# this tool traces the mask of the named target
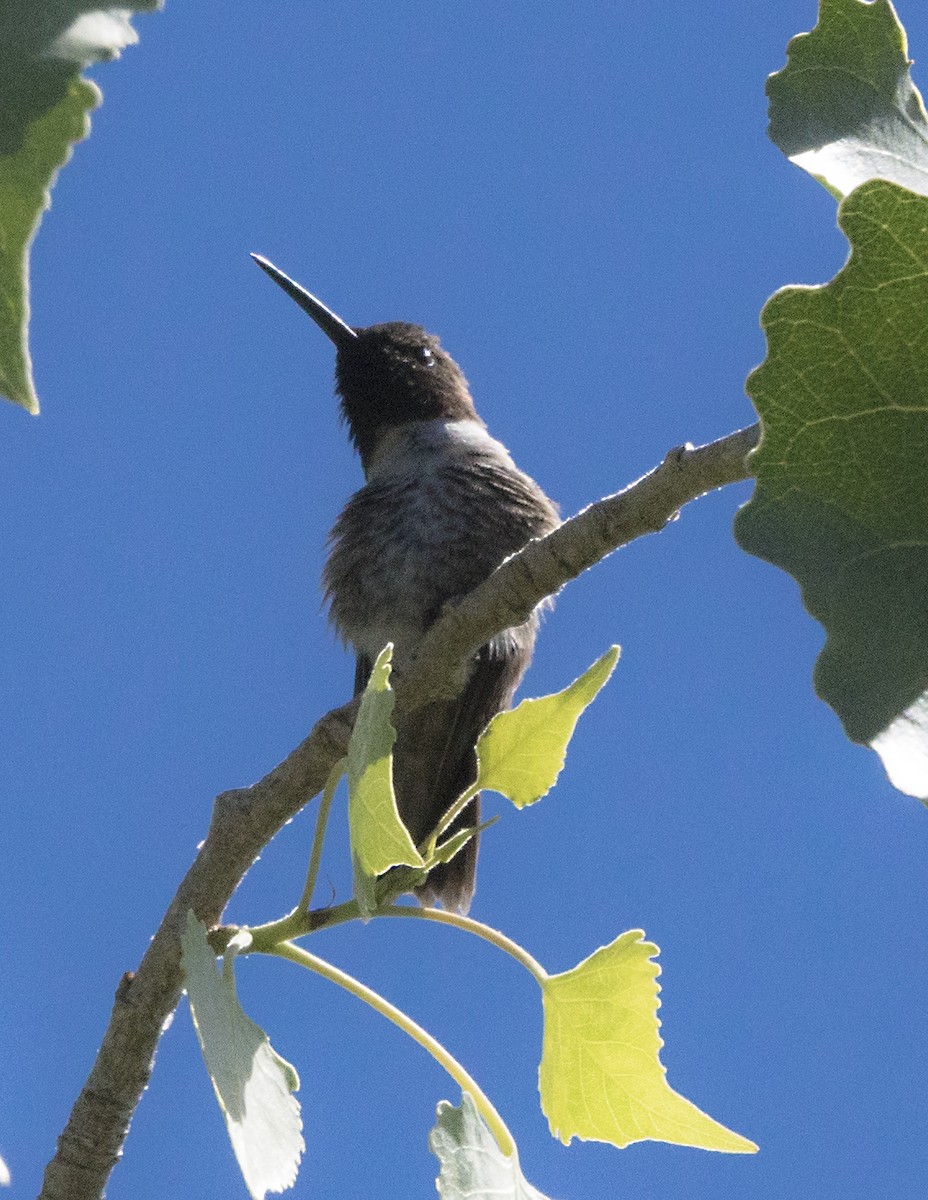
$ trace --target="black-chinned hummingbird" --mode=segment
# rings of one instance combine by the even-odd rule
[[[448,602],[461,598],[489,576],[507,557],[560,524],[556,508],[534,481],[516,467],[504,446],[492,438],[478,415],[462,371],[434,336],[418,325],[394,322],[353,329],[266,259],[253,255],[259,266],[292,297],[336,345],[335,383],[350,437],[361,458],[366,484],[350,498],[333,528],[322,582],[334,625],[357,654],[355,692],[363,690],[376,657],[389,641],[394,644],[393,671],[400,677],[412,659],[423,636]],[[539,621],[535,613],[525,624],[504,630],[476,653],[463,691],[455,700],[433,703],[399,720],[394,755],[394,787],[400,815],[417,845],[428,836],[453,802],[476,778],[475,742],[491,718],[508,706],[530,661]],[[466,913],[475,890],[476,836],[448,863],[435,868],[416,893],[425,904],[439,902],[447,909]],[[453,830],[479,824],[479,796],[463,812]]]

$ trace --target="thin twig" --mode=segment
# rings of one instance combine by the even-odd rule
[[[346,769],[346,762],[341,758],[333,767],[326,781],[319,810],[305,884],[297,909],[302,912],[310,908],[321,861],[322,851],[330,808],[336,789]]]
[[[415,669],[402,680],[396,679],[398,706],[413,708],[456,695],[463,685],[465,668],[473,653],[501,630],[524,622],[541,601],[556,594],[564,585],[615,550],[644,535],[661,531],[685,504],[714,489],[750,478],[746,457],[757,444],[761,427],[757,424],[701,447],[680,446],[669,451],[660,465],[621,492],[595,502],[547,536],[532,542],[500,566],[489,578],[447,611],[422,640]]]

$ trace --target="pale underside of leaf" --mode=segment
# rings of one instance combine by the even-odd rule
[[[899,790],[919,799],[928,806],[928,692],[925,692],[881,733],[872,739],[871,746],[879,754],[891,783]]]
[[[769,78],[767,88],[770,103],[770,137],[793,162],[806,170],[840,198],[871,178],[884,178],[923,194],[928,193],[928,118],[920,95],[911,80],[905,33],[889,0],[821,0],[819,20],[813,32],[799,35],[790,42],[787,67]]]
[[[539,1191],[526,1181],[521,1171],[517,1155],[507,1156],[501,1152],[492,1133],[482,1119],[470,1095],[464,1092],[460,1107],[454,1108],[447,1100],[438,1104],[436,1124],[430,1133],[429,1145],[441,1164],[440,1176],[436,1183],[439,1195],[445,1200],[548,1200]]]
[[[236,995],[233,967],[237,946],[232,943],[226,953],[222,975],[217,973],[215,957],[208,943],[205,927],[190,912],[182,943],[186,988],[200,1045],[246,1186],[253,1200],[262,1200],[267,1191],[279,1192],[294,1185],[304,1146],[299,1105],[292,1093],[300,1086],[295,1069],[273,1050],[265,1033],[243,1012]]]

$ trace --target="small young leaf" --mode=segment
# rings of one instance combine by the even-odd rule
[[[481,736],[477,746],[479,765],[478,781],[480,788],[495,791],[507,797],[520,809],[545,796],[553,786],[564,764],[566,750],[580,716],[609,679],[619,657],[619,646],[613,646],[582,675],[563,691],[545,697],[524,700],[515,709],[497,714]]]
[[[455,1108],[447,1101],[440,1102],[437,1109],[437,1121],[429,1136],[430,1147],[441,1163],[440,1175],[436,1183],[439,1195],[445,1200],[547,1200],[542,1194],[524,1179],[516,1155],[508,1157],[501,1152],[491,1132],[480,1116],[470,1095],[464,1092],[460,1108]]]
[[[377,877],[395,865],[422,866],[423,861],[399,816],[392,783],[392,747],[396,737],[391,721],[395,698],[389,682],[392,645],[387,645],[378,657],[365,690],[348,748],[349,824],[355,880],[355,893],[364,915],[371,916],[376,906],[374,883]]]
[[[921,97],[910,77],[905,33],[889,0],[821,0],[819,20],[813,32],[795,37],[789,44],[787,67],[768,78],[767,90],[770,102],[769,136],[794,163],[809,172],[839,198],[871,178],[884,178],[923,194],[928,193],[928,120]]]
[[[553,1135],[568,1145],[573,1137],[606,1142],[621,1148],[640,1140],[655,1140],[713,1150],[740,1153],[757,1151],[755,1144],[725,1128],[668,1086],[659,1056],[661,1045],[657,1015],[659,967],[650,960],[659,952],[640,931],[632,929],[567,972],[549,977],[542,983],[544,1015],[543,1053],[539,1073],[540,1101]]]
[[[456,856],[459,852],[473,837],[478,836],[497,822],[499,817],[495,816],[475,827],[468,827],[457,831],[438,846],[430,862],[441,863],[446,863]]]
[[[474,826],[458,831],[436,848],[434,856],[436,863],[449,863],[475,835],[477,830]]]
[[[188,997],[201,1048],[248,1192],[254,1200],[263,1200],[267,1191],[279,1192],[293,1185],[304,1148],[299,1104],[291,1094],[300,1086],[295,1069],[273,1050],[265,1033],[244,1013],[237,998],[233,970],[235,954],[241,946],[233,940],[226,952],[221,977],[216,970],[216,960],[208,942],[205,927],[189,911],[182,941],[182,960]]]

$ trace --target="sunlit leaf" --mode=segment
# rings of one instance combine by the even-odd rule
[[[651,961],[659,951],[640,931],[632,929],[567,972],[549,977],[543,982],[544,1024],[543,1051],[539,1074],[541,1104],[554,1135],[567,1145],[574,1136],[621,1146],[648,1139],[726,1152],[754,1152],[757,1146],[709,1117],[668,1085],[659,1055],[662,1042],[659,1036],[657,965]]]
[[[0,393],[32,412],[38,411],[27,340],[29,313],[28,254],[58,169],[68,161],[73,145],[89,132],[88,114],[101,100],[97,86],[79,76],[80,70],[95,61],[117,58],[122,48],[138,40],[128,21],[131,13],[157,9],[160,0],[129,0],[117,6],[101,5],[95,9],[84,0],[57,0],[54,4],[32,0],[4,0],[0,7]]]
[[[0,1157],[0,1186],[9,1186],[11,1182],[11,1176],[8,1168],[4,1160]]]
[[[392,749],[396,736],[391,720],[395,697],[389,682],[393,645],[388,645],[378,656],[362,699],[348,749],[349,821],[355,881],[355,893],[363,914],[369,915],[376,909],[375,878],[395,865],[422,866],[423,861],[398,813],[392,779]]]
[[[799,35],[789,43],[787,67],[769,78],[767,88],[770,103],[770,137],[793,162],[805,169],[839,197],[868,180],[882,177],[920,193],[928,193],[928,120],[921,97],[910,77],[905,33],[889,0],[821,0],[818,24],[811,33]]]
[[[891,782],[899,790],[916,797],[928,805],[928,691],[920,696],[883,731],[873,738],[871,746],[879,754]]]
[[[753,499],[738,515],[735,529],[741,547],[787,570],[800,584],[806,609],[824,625],[828,637],[815,669],[815,689],[840,717],[850,739],[878,748],[896,785],[921,798],[928,797],[928,729],[923,715],[928,682],[928,335],[928,199],[882,181],[872,181],[853,192],[839,208],[839,222],[852,247],[842,271],[825,287],[784,289],[767,302],[762,319],[768,342],[767,358],[748,380],[749,393],[763,420],[763,440],[750,461],[758,482]]]
[[[463,1093],[461,1106],[456,1108],[447,1101],[440,1102],[437,1109],[437,1121],[429,1136],[430,1147],[441,1163],[440,1175],[436,1184],[439,1195],[445,1200],[548,1200],[540,1192],[526,1181],[521,1171],[517,1155],[508,1157],[503,1154],[468,1093]]]
[[[435,863],[446,863],[451,861],[475,835],[477,831],[475,828],[466,828],[458,831],[437,847],[434,855]]]
[[[304,1145],[299,1105],[292,1093],[300,1086],[295,1069],[273,1050],[265,1033],[244,1013],[237,999],[234,976],[234,957],[241,944],[234,939],[225,953],[222,974],[217,973],[215,957],[208,943],[205,927],[189,912],[182,943],[185,984],[201,1048],[245,1183],[253,1200],[262,1200],[268,1191],[279,1192],[294,1185]]]
[[[469,827],[459,830],[437,846],[434,856],[434,861],[438,863],[446,863],[456,856],[459,852],[473,837],[478,836],[497,822],[499,818],[495,816],[475,827]]]
[[[619,646],[613,646],[582,675],[563,691],[545,697],[524,700],[515,709],[497,714],[482,735],[477,746],[480,787],[506,796],[519,808],[532,804],[546,794],[553,786],[564,764],[566,750],[580,716],[609,679],[619,657]]]

